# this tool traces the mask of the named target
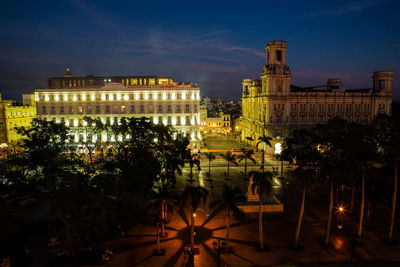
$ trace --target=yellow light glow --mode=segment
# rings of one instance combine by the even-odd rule
[[[158,124],[158,118],[154,117],[153,122],[154,124]]]
[[[64,95],[64,100],[67,101],[68,99],[68,95]]]
[[[75,94],[73,97],[73,101],[77,101],[77,96]]]
[[[175,100],[176,98],[176,94],[174,93],[172,93],[172,100]]]
[[[276,143],[274,147],[275,149],[275,154],[281,154],[282,148],[282,147],[281,143]]]
[[[144,99],[147,100],[148,98],[148,93],[144,93]]]
[[[106,95],[103,93],[101,96],[102,101],[103,100],[106,100]]]
[[[47,95],[45,95],[45,101],[49,101],[49,96]]]
[[[105,142],[107,141],[107,134],[106,133],[102,133],[102,141]]]
[[[117,95],[117,100],[121,100],[121,94],[119,92]]]
[[[82,96],[82,100],[85,101],[86,101],[86,94],[83,94]]]
[[[59,95],[55,95],[55,100],[58,101],[59,101]]]
[[[196,213],[193,213],[193,217],[196,217]]]
[[[186,99],[186,93],[183,93],[182,95],[182,99]]]
[[[78,125],[78,120],[75,119],[74,122],[74,126],[77,127]]]
[[[172,118],[172,125],[176,125],[176,118],[174,118],[176,117]]]
[[[109,97],[110,100],[113,100],[113,94],[110,94]]]
[[[125,94],[124,97],[125,100],[128,100],[129,98],[128,94]]]
[[[93,93],[91,96],[91,100],[95,100],[95,95]]]
[[[166,100],[167,98],[167,94],[165,93],[163,93],[163,100]]]

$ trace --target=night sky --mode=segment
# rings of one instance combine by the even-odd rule
[[[56,1],[2,1],[0,13],[0,89],[3,99],[21,99],[21,93],[31,93],[36,88],[47,86],[47,77],[63,75],[67,66],[75,76],[97,75],[147,75],[170,76],[177,81],[193,81],[199,84],[202,96],[226,99],[239,99],[241,95],[241,81],[245,78],[259,78],[263,67],[266,62],[265,45],[269,40],[286,40],[288,44],[287,63],[292,69],[292,84],[302,86],[323,85],[328,78],[340,77],[348,88],[372,88],[372,73],[377,70],[391,70],[395,71],[394,97],[400,99],[400,0],[328,1],[172,1]]]

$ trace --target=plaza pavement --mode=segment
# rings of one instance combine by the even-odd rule
[[[337,229],[338,219],[336,215],[332,224],[331,246],[326,248],[322,245],[326,228],[328,201],[328,193],[322,190],[315,190],[308,193],[300,237],[300,249],[292,249],[292,245],[297,221],[300,193],[293,185],[286,185],[283,189],[280,183],[276,179],[274,191],[285,204],[285,212],[280,214],[263,214],[264,240],[268,249],[264,251],[257,250],[258,232],[258,219],[257,214],[247,214],[245,221],[237,221],[231,217],[231,227],[230,236],[233,253],[222,253],[221,258],[221,266],[314,265],[345,265],[400,266],[400,244],[389,245],[381,238],[387,235],[389,218],[387,213],[377,210],[371,216],[365,223],[362,246],[356,246],[352,249],[353,240],[357,231],[358,216],[344,215],[343,230]],[[170,217],[170,222],[166,227],[167,237],[161,239],[161,248],[166,250],[165,256],[153,256],[156,246],[155,226],[141,225],[131,230],[129,235],[107,244],[116,254],[112,260],[107,266],[190,266],[184,251],[189,241],[189,224],[190,219],[187,208]],[[194,266],[217,266],[217,255],[213,248],[212,242],[225,239],[225,210],[214,212],[208,209],[208,204],[200,206],[196,212],[196,236],[195,241],[200,253],[194,256]],[[225,183],[240,187],[243,193],[247,192],[248,181],[239,174],[243,171],[243,166],[230,168],[231,181],[226,181],[221,173],[226,172],[226,163],[221,159],[216,159],[212,164],[213,188],[206,180],[205,173],[208,172],[208,161],[204,160],[201,163],[202,171],[194,171],[195,183],[205,187],[209,192],[209,202],[219,198]],[[186,166],[182,176],[178,177],[175,191],[183,191],[188,182],[189,170]],[[400,241],[400,235],[398,229],[400,222],[396,222],[394,240]],[[276,165],[276,161],[270,159],[265,162],[268,169]],[[259,170],[260,162],[258,158],[258,164],[249,166],[249,170]],[[289,167],[285,164],[284,168],[286,176]],[[350,263],[352,253],[354,263]]]

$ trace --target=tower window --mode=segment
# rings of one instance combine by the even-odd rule
[[[379,80],[379,88],[380,90],[385,88],[385,80]]]
[[[276,60],[280,62],[282,59],[282,55],[281,50],[277,50],[279,51],[276,51]]]

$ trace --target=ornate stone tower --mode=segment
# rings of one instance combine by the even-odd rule
[[[262,77],[262,90],[263,94],[270,95],[285,95],[289,94],[290,90],[290,77],[291,79],[290,68],[286,64],[286,53],[287,45],[285,41],[271,41],[267,43],[266,52],[267,50],[267,65],[264,66]]]
[[[387,93],[392,94],[392,84],[393,78],[394,76],[392,71],[375,71],[373,77],[373,88],[374,92]]]

